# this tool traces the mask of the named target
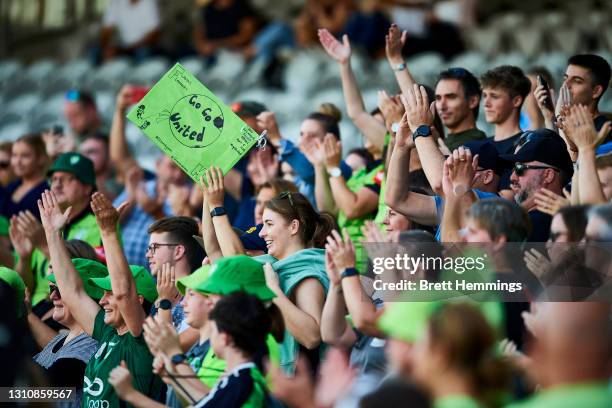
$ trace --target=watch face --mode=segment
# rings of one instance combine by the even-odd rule
[[[429,136],[431,133],[429,126],[425,125],[421,125],[416,129],[416,133],[421,136]]]
[[[172,304],[169,300],[165,299],[162,299],[159,304],[159,308],[163,310],[167,310],[171,309],[172,305]]]

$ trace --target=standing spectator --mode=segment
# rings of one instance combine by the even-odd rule
[[[64,135],[76,139],[75,143],[79,141],[86,136],[94,134],[99,130],[102,124],[102,120],[98,111],[96,103],[93,95],[85,90],[75,89],[67,91],[64,106],[64,116],[70,128],[70,135]]]
[[[133,57],[139,62],[152,54],[161,33],[161,23],[156,0],[111,0],[103,18],[100,45],[102,54],[95,57],[96,63],[108,60],[120,55],[127,55]]]
[[[493,139],[500,154],[511,153],[522,132],[519,125],[520,111],[522,105],[531,88],[531,84],[520,68],[513,66],[500,66],[484,73],[481,77],[481,85],[483,89],[483,96],[486,122],[495,125]]]
[[[46,151],[44,142],[39,134],[32,134],[21,137],[14,142],[12,146],[12,153],[10,157],[10,166],[13,172],[18,179],[12,183],[8,184],[4,190],[0,190],[3,194],[0,198],[0,214],[8,219],[21,212],[29,212],[39,219],[39,216],[36,201],[48,186],[45,176],[45,171],[48,164],[48,157]],[[9,174],[9,170],[0,170],[3,173]]]
[[[113,199],[118,196],[122,189],[122,187],[117,181],[114,176],[114,171],[111,165],[109,153],[109,141],[107,137],[99,134],[88,135],[79,146],[79,150],[82,155],[88,158],[93,162],[96,179],[96,185],[99,191],[109,198]]]
[[[481,93],[479,82],[474,75],[464,68],[451,68],[441,72],[435,88],[436,110],[448,132],[444,142],[451,151],[469,141],[486,139],[486,134],[476,127],[476,121],[478,117]]]
[[[549,214],[544,213],[539,210],[535,201],[536,194],[540,189],[545,188],[558,195],[563,195],[563,188],[571,179],[573,172],[573,165],[568,153],[566,144],[557,134],[547,129],[541,129],[536,132],[531,132],[522,140],[526,140],[515,154],[501,155],[502,159],[515,163],[511,176],[511,186],[516,203],[520,205],[528,212],[532,227],[528,242],[544,242],[548,240],[552,218]]]

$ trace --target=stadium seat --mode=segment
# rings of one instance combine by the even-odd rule
[[[30,131],[29,125],[24,121],[22,122],[18,122],[8,123],[0,127],[0,142],[8,141],[12,141],[25,134]]]
[[[449,64],[450,67],[461,67],[467,69],[475,75],[479,75],[485,71],[485,59],[482,53],[474,51],[469,51],[464,53],[460,54],[453,58]]]
[[[157,81],[167,72],[170,67],[170,64],[168,60],[164,58],[153,58],[145,61],[131,70],[128,78],[131,83],[143,85],[151,85]]]

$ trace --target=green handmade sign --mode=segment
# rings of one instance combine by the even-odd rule
[[[196,182],[210,166],[219,166],[225,175],[257,142],[259,135],[245,123],[227,106],[180,64],[177,63],[158,81],[144,97],[128,114],[127,118],[142,130],[164,153],[170,157]]]

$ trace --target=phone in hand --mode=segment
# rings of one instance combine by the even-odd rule
[[[544,102],[545,107],[551,111],[554,112],[555,109],[550,95],[550,88],[548,83],[544,78],[542,75],[537,75],[537,82],[539,86],[542,86],[547,93],[547,96]]]
[[[150,89],[149,87],[137,86],[135,86],[131,88],[131,103],[134,104],[138,103],[147,93]]]

